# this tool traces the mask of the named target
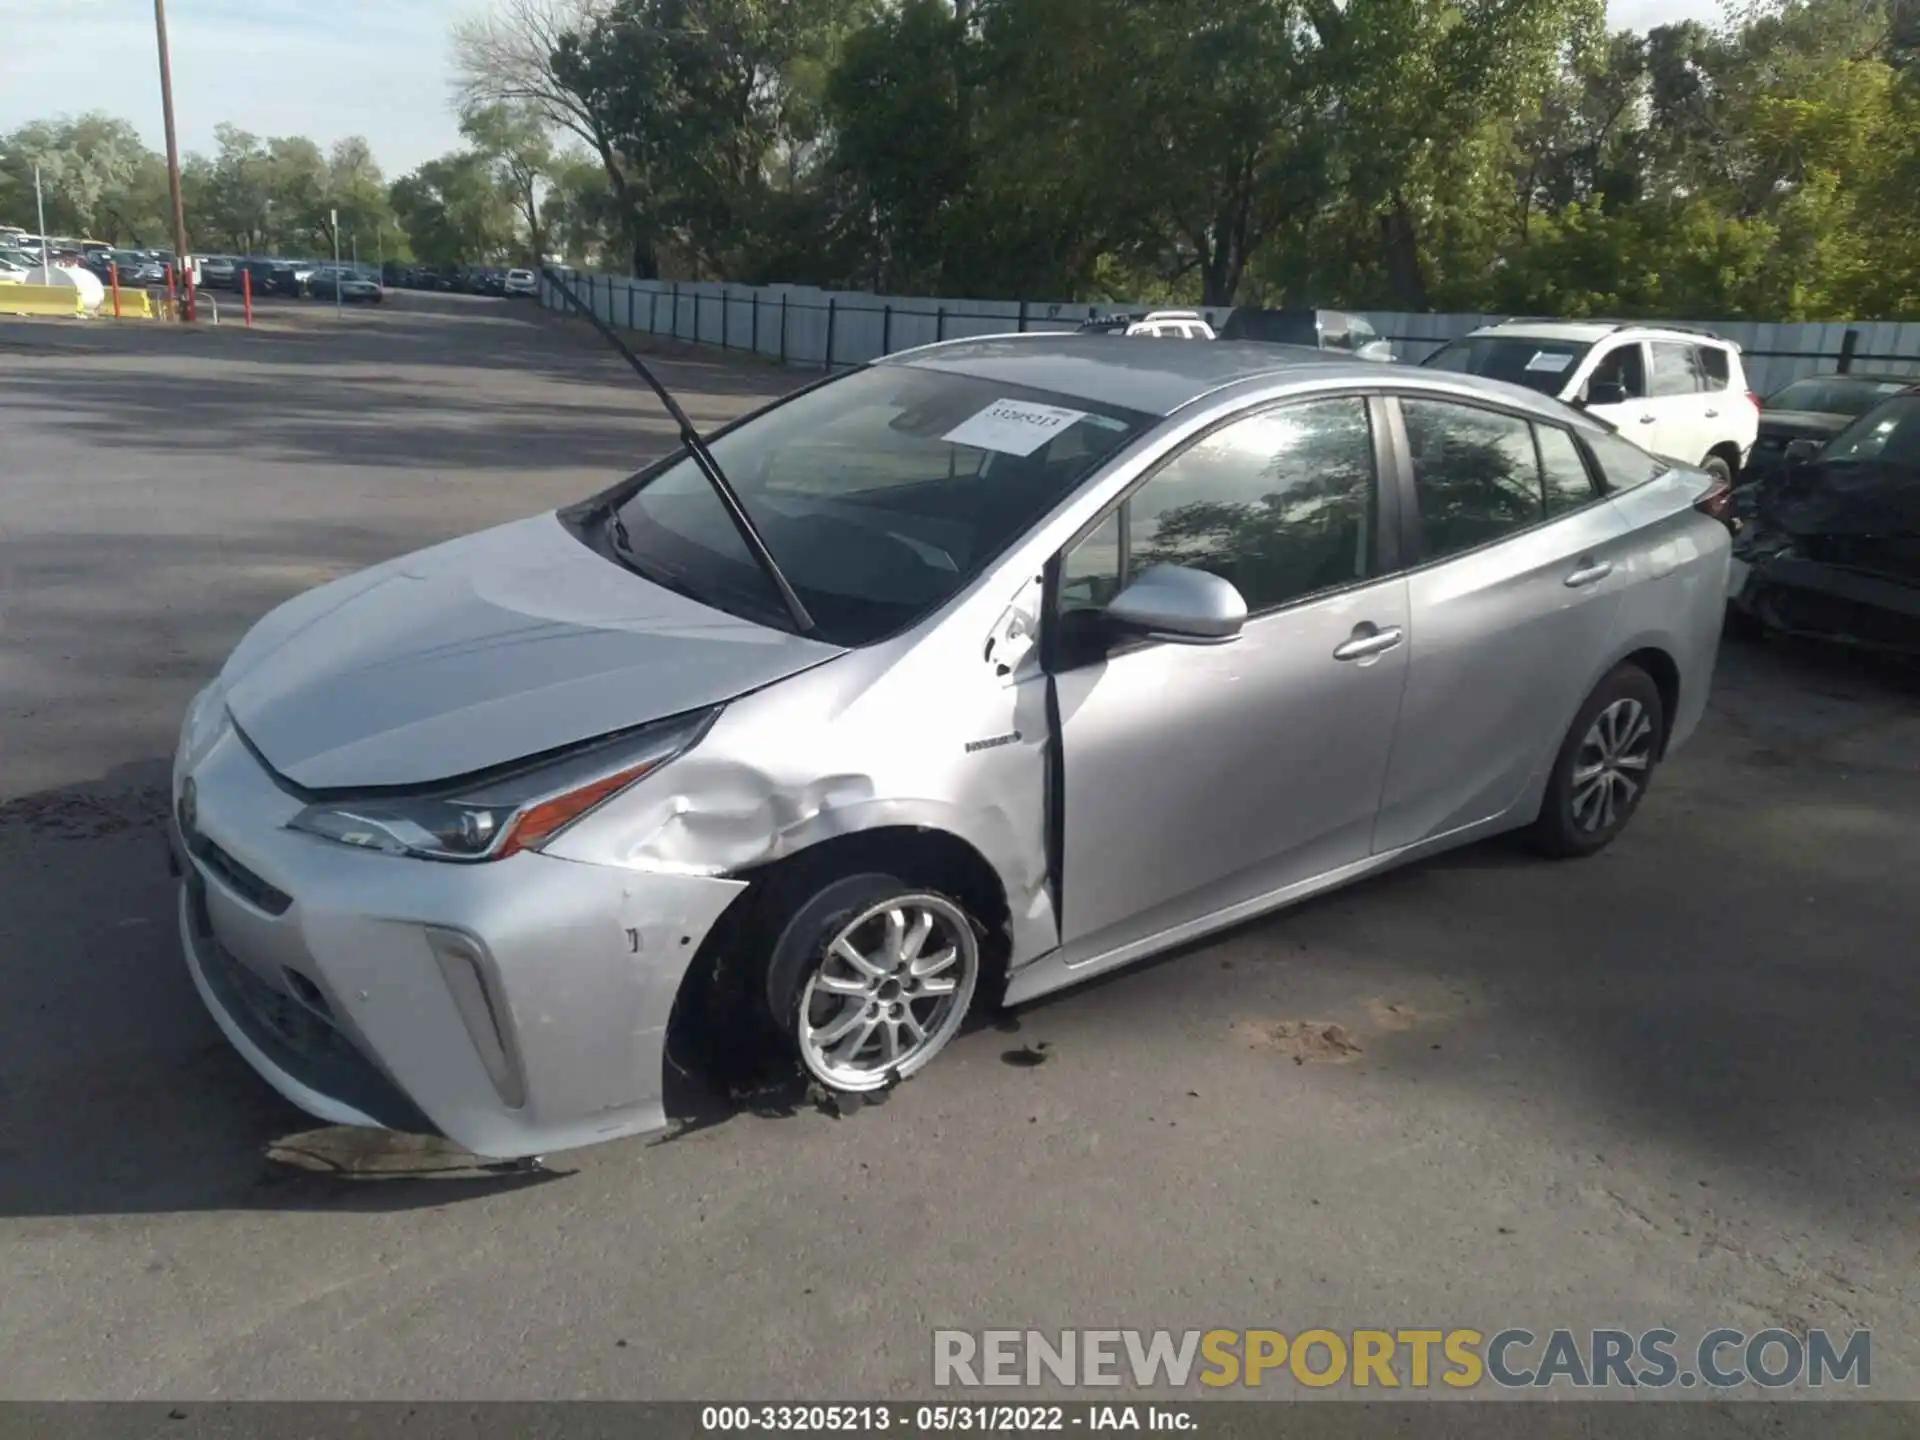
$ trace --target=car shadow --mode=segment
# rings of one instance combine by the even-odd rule
[[[117,767],[96,783],[61,787],[0,803],[0,1067],[0,1216],[242,1209],[403,1211],[550,1183],[558,1174],[492,1167],[437,1142],[351,1131],[327,1131],[280,1099],[230,1048],[202,1007],[181,960],[175,923],[176,892],[164,856],[168,762],[155,759]]]

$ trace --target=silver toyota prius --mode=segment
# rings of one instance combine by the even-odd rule
[[[1660,762],[1695,729],[1706,703],[1728,586],[1725,497],[1706,473],[1661,462],[1559,401],[1493,381],[1255,344],[1021,334],[909,350],[799,392],[581,503],[398,558],[292,599],[257,623],[186,716],[172,775],[180,929],[192,980],[229,1041],[285,1097],[322,1120],[440,1133],[482,1157],[522,1158],[661,1127],[669,1021],[694,1004],[733,1018],[829,1091],[883,1090],[931,1063],[975,1004],[1023,1002],[1378,870],[1513,828],[1560,857],[1596,852],[1627,825]]]

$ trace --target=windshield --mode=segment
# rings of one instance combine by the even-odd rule
[[[1794,381],[1766,400],[1766,409],[1860,416],[1887,397],[1898,393],[1910,383],[1895,380],[1873,381],[1840,377],[1816,377]]]
[[[711,440],[710,450],[825,640],[846,645],[869,643],[906,627],[948,600],[1108,456],[1153,420],[1081,400],[948,373],[886,365],[863,369],[782,403]],[[613,511],[607,543],[641,575],[721,609],[786,629],[788,614],[699,469],[684,455],[653,475]]]
[[[1521,385],[1548,395],[1557,395],[1591,347],[1589,342],[1538,339],[1513,336],[1471,336],[1450,343],[1426,359],[1423,365],[1442,370],[1467,373]]]
[[[1820,459],[1828,461],[1873,461],[1920,466],[1920,395],[1903,395],[1887,401],[1855,421],[1820,452]]]

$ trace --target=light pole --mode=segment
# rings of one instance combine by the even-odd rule
[[[170,61],[164,5],[164,0],[154,0],[164,125],[176,264],[184,268],[188,262],[188,255],[170,71]]]
[[[40,165],[37,160],[32,162],[36,205],[37,223],[39,227],[41,270],[41,282],[45,283],[49,280],[50,258],[44,215]],[[0,161],[8,157],[0,155]]]

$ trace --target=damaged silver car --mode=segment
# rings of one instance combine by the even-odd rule
[[[692,992],[721,996],[822,1086],[853,1093],[890,1087],[935,1059],[976,1003],[1020,1003],[1368,873],[1511,828],[1561,856],[1597,851],[1630,821],[1658,765],[1700,720],[1720,631],[1729,539],[1710,476],[1661,463],[1558,401],[1496,382],[1264,345],[1024,335],[957,341],[896,355],[785,398],[581,504],[402,557],[290,600],[255,626],[186,717],[172,777],[181,932],[193,981],[230,1042],[282,1094],[323,1120],[437,1131],[484,1157],[524,1157],[660,1127],[668,1024]]]

